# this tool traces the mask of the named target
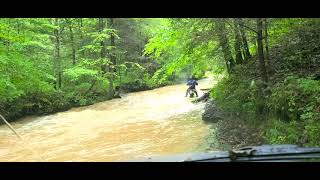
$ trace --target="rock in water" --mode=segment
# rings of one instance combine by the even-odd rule
[[[207,122],[211,122],[215,123],[222,119],[222,113],[214,103],[213,100],[208,100],[206,104],[204,109],[205,109],[204,113],[202,115],[202,120]]]

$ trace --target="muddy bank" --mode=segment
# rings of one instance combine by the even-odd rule
[[[224,112],[216,106],[213,100],[209,100],[206,104],[204,113],[202,115],[202,120],[209,124],[213,124],[212,125],[214,129],[211,136],[216,140],[211,146],[212,148],[207,150],[215,150],[215,147],[219,147],[225,150],[234,149],[246,146],[257,145],[261,145],[265,142],[259,130],[252,127],[248,123],[241,119],[230,115],[226,112]]]

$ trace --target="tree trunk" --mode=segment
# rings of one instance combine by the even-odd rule
[[[268,19],[264,18],[264,26],[265,24],[264,29],[264,37],[265,43],[266,57],[266,63],[268,66],[269,58],[269,54],[268,39],[268,31],[267,20]]]
[[[239,26],[239,28],[242,40],[242,44],[244,51],[244,57],[245,61],[248,61],[249,58],[251,58],[251,56],[248,45],[246,34],[244,29],[242,25],[243,25],[243,22],[241,18],[236,18],[237,23]]]
[[[59,28],[55,28],[54,31],[54,40],[55,48],[54,59],[55,61],[54,66],[54,70],[57,81],[56,86],[57,89],[60,89],[62,85],[61,79],[62,79],[61,65],[60,52],[60,30]],[[54,21],[55,26],[59,26],[58,18],[55,18]]]
[[[79,20],[79,25],[80,39],[80,47],[84,46],[83,45],[83,30],[82,32],[83,24],[83,20],[81,17]],[[85,53],[86,52],[82,51],[81,52],[82,57],[85,57]]]
[[[110,35],[110,43],[111,49],[109,53],[111,63],[112,63],[109,69],[110,73],[117,73],[116,72],[116,68],[115,70],[116,64],[116,58],[113,50],[115,47],[115,37],[113,33],[115,32],[111,32]],[[112,74],[110,78],[109,79],[109,88],[110,96],[113,97],[114,93],[113,85],[114,75]],[[110,26],[109,28],[113,29],[114,27],[114,20],[113,18],[109,18],[109,26]]]
[[[224,19],[217,19],[215,22],[217,28],[216,28],[219,40],[219,43],[222,48],[222,50],[226,64],[227,69],[229,74],[231,73],[234,66],[234,60],[231,53],[228,41],[226,28],[225,25]]]
[[[239,27],[237,21],[236,23],[236,19],[233,19],[234,23],[234,28],[235,42],[234,46],[236,54],[236,64],[242,64],[243,60],[242,54],[241,51],[241,41]]]
[[[258,54],[260,69],[261,76],[263,81],[266,83],[268,82],[268,76],[266,71],[266,67],[264,59],[263,44],[263,37],[262,33],[263,27],[262,18],[257,18],[257,40],[258,50]]]
[[[76,63],[76,52],[74,42],[74,36],[72,27],[72,23],[71,21],[69,26],[70,34],[71,45],[72,51],[72,64],[75,65]]]
[[[116,57],[113,51],[112,51],[115,47],[115,37],[113,32],[111,32],[110,35],[110,45],[112,50],[110,52],[110,58],[112,65],[111,72],[116,72],[116,69],[114,68],[116,65]],[[114,27],[114,20],[113,18],[109,18],[110,24],[110,28],[113,29]]]
[[[93,81],[90,87],[84,94],[85,95],[86,95],[91,91],[95,84],[96,84],[97,80],[96,79],[94,80]]]
[[[101,48],[100,51],[100,57],[101,59],[105,59],[106,57],[106,51],[105,44],[104,40],[101,40],[100,43]],[[101,34],[103,30],[105,25],[104,20],[103,18],[98,18],[98,25],[99,33]],[[107,70],[108,65],[106,64],[102,64],[101,66],[101,70],[104,74],[105,72],[106,74]]]
[[[118,70],[117,70],[119,77],[119,84],[121,84],[122,77],[120,76],[122,76],[121,72],[121,68],[122,67],[118,66]],[[121,59],[121,55],[120,53],[118,60],[119,65],[120,64],[122,57]]]
[[[110,98],[112,98],[114,93],[113,86],[113,77],[111,74],[110,77],[108,77],[109,84],[107,97]],[[100,43],[101,47],[100,56],[101,59],[105,59],[106,57],[106,49],[104,40],[103,39]],[[101,68],[104,73],[108,72],[112,72],[113,71],[111,65],[105,64],[104,63],[101,67]],[[104,29],[105,25],[104,19],[102,18],[100,18],[98,19],[99,23],[99,32],[102,33]]]

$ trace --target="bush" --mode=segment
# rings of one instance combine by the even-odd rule
[[[291,121],[288,123],[281,121],[283,120],[277,119],[270,119],[267,126],[265,126],[266,129],[265,134],[265,138],[269,143],[274,144],[294,144],[303,145],[303,141],[304,137],[302,133],[301,134],[303,126],[296,121]]]
[[[226,77],[219,81],[218,84],[213,87],[211,92],[211,96],[216,102],[223,110],[235,115],[240,116],[246,117],[246,119],[256,119],[257,115],[261,115],[261,113],[265,113],[264,95],[262,89],[263,83],[259,80],[253,78],[249,78],[249,74],[245,73],[249,70],[244,67],[239,66],[236,73],[228,77]],[[237,72],[245,72],[238,76]],[[246,78],[243,77],[246,76]]]
[[[288,143],[304,145],[319,145],[318,140],[320,136],[320,82],[309,78],[300,78],[297,76],[289,76],[282,81],[270,86],[270,95],[264,95],[261,90],[262,84],[260,81],[256,80],[249,81],[241,76],[232,76],[222,79],[213,89],[211,95],[222,109],[231,114],[239,116],[247,120],[254,120],[269,119],[266,123],[266,125],[262,125],[265,130],[265,137],[270,143],[275,144]],[[260,122],[261,125],[266,122]]]
[[[318,109],[320,101],[320,82],[309,78],[301,78],[294,76],[289,76],[282,82],[276,84],[272,89],[272,93],[269,99],[268,106],[272,111],[276,113],[280,118],[285,119],[304,120],[315,119],[319,120],[318,116],[319,114],[319,109]]]
[[[319,121],[310,121],[304,126],[304,130],[303,134],[306,140],[305,145],[310,146],[320,146],[319,137],[320,139],[320,125]]]
[[[319,44],[320,40],[319,21],[315,22],[311,20],[305,22],[305,24],[291,30],[279,43],[277,47],[270,47],[270,58],[268,64],[268,74],[270,78],[267,90],[263,90],[263,84],[260,80],[260,74],[257,67],[257,61],[254,57],[248,64],[236,66],[233,73],[229,77],[222,80],[213,88],[212,95],[218,105],[224,110],[234,115],[238,115],[244,119],[254,119],[261,127],[266,140],[273,144],[295,144],[309,146],[320,146],[320,81],[313,77],[319,77],[320,68],[318,67],[320,54]],[[258,121],[265,118],[268,121]]]

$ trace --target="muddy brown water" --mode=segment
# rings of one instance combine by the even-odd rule
[[[180,153],[199,152],[203,152],[208,146],[204,140],[206,136],[210,133],[212,128],[201,120],[201,114],[203,110],[204,103],[193,104],[189,98],[184,98],[186,87],[185,83],[177,85],[168,86],[151,90],[127,94],[123,98],[107,101],[84,107],[74,108],[68,111],[44,116],[34,116],[26,117],[11,124],[23,138],[25,142],[18,139],[8,127],[4,125],[0,126],[0,161],[41,161],[40,156],[47,161],[123,161],[132,159],[163,155],[172,155]],[[200,97],[203,93],[199,89],[210,88],[215,81],[211,78],[207,78],[199,81],[199,87],[197,87]]]

